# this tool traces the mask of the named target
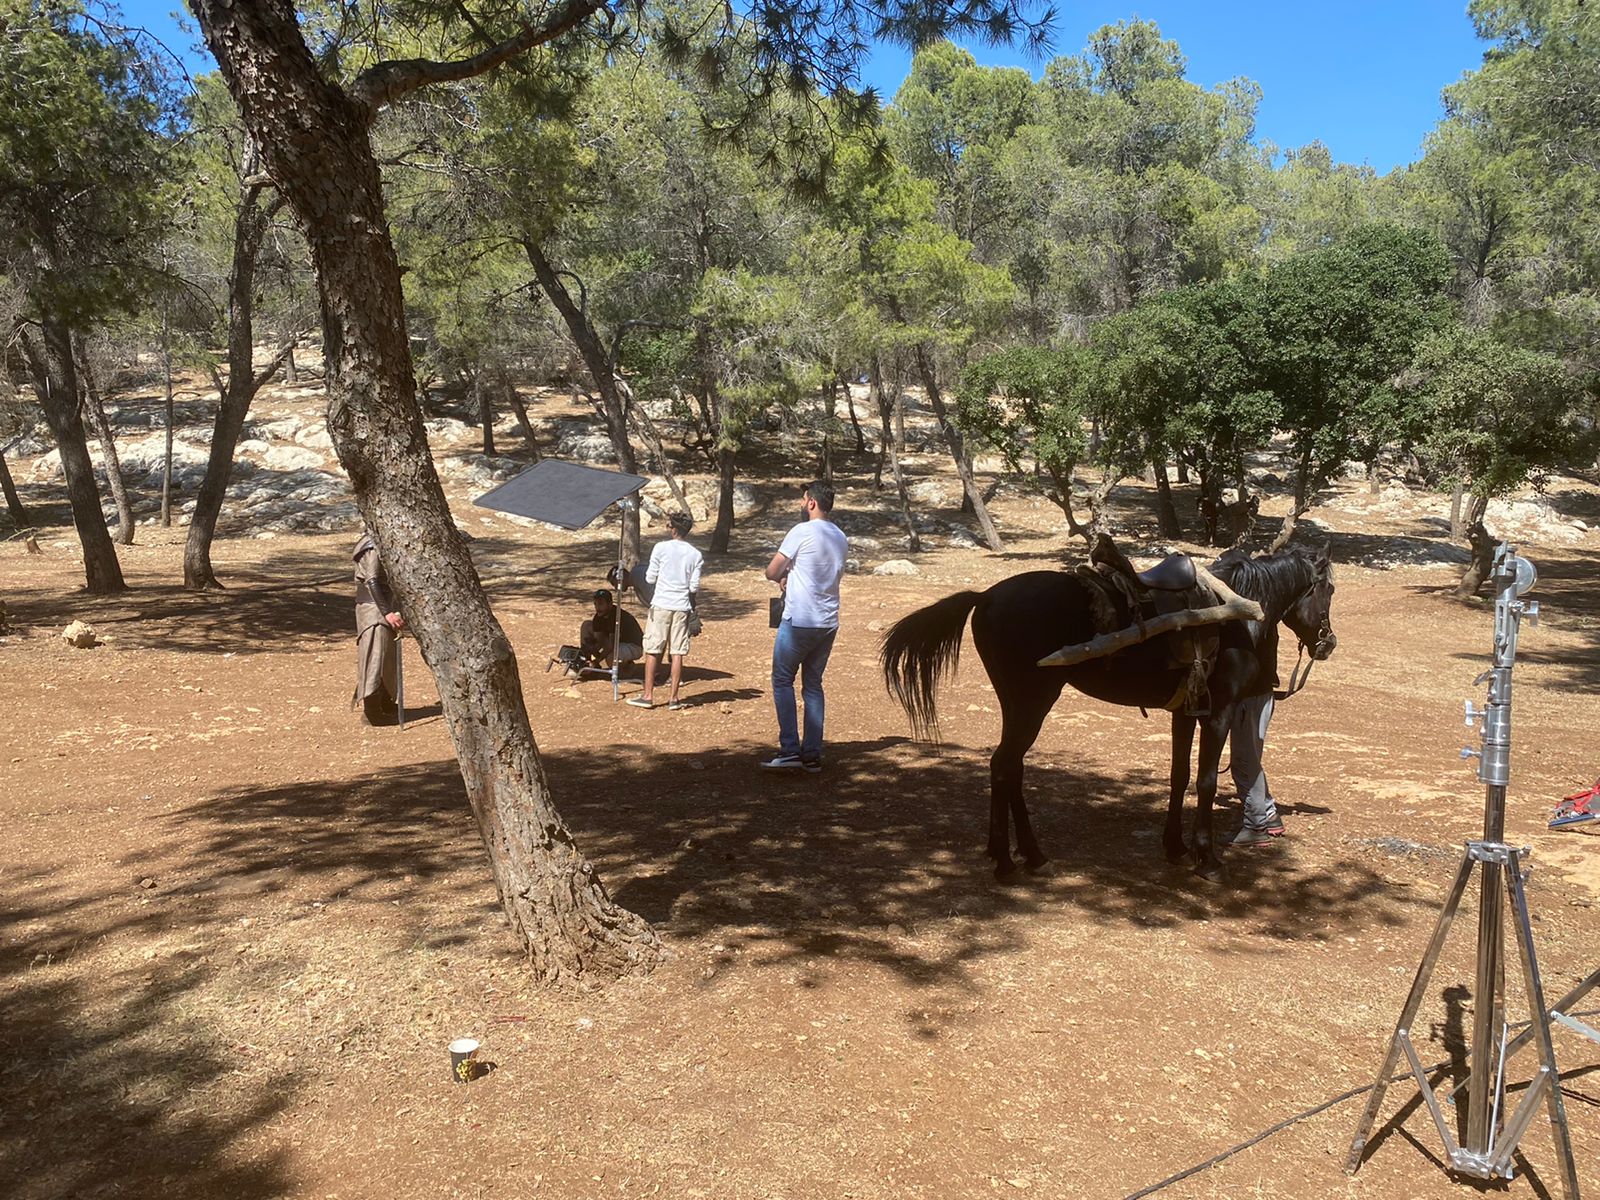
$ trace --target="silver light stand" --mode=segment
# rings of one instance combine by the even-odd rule
[[[1481,717],[1482,749],[1463,749],[1463,758],[1479,757],[1478,777],[1487,785],[1483,840],[1468,841],[1459,870],[1420,964],[1373,1089],[1356,1129],[1346,1164],[1347,1174],[1358,1170],[1391,1075],[1403,1053],[1438,1132],[1451,1170],[1480,1179],[1512,1178],[1512,1159],[1542,1100],[1547,1107],[1566,1200],[1579,1200],[1578,1182],[1550,1033],[1551,1012],[1546,1007],[1534,948],[1522,864],[1531,851],[1504,843],[1505,798],[1510,774],[1511,684],[1520,621],[1537,623],[1538,603],[1519,599],[1537,580],[1534,566],[1504,542],[1496,549],[1492,579],[1496,595],[1493,667],[1474,682],[1489,683],[1488,704],[1482,711],[1466,703],[1466,723],[1470,728]],[[1412,1040],[1411,1029],[1474,867],[1482,865],[1478,929],[1474,1019],[1467,1082],[1467,1135],[1458,1146]],[[1520,956],[1530,1021],[1524,1033],[1508,1044],[1505,1020],[1504,919],[1508,900]],[[1505,1067],[1512,1054],[1531,1039],[1539,1048],[1539,1068],[1514,1112],[1506,1114]]]

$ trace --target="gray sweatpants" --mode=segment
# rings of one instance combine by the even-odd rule
[[[1269,693],[1244,699],[1237,703],[1230,732],[1232,780],[1244,806],[1243,828],[1259,830],[1282,825],[1270,792],[1262,761],[1265,740],[1275,705],[1274,696]]]

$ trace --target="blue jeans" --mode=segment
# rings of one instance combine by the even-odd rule
[[[786,618],[779,627],[774,644],[772,664],[772,689],[779,729],[779,750],[783,755],[798,755],[806,761],[821,761],[825,705],[822,679],[837,633],[837,628],[794,627]],[[798,734],[794,683],[797,672],[802,672],[802,694],[804,702],[804,740]]]

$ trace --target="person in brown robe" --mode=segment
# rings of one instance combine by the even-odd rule
[[[394,725],[398,716],[397,693],[398,653],[395,637],[406,624],[395,603],[375,543],[369,533],[363,533],[353,552],[356,591],[355,610],[357,637],[357,685],[353,699],[362,702],[364,722],[370,725]]]

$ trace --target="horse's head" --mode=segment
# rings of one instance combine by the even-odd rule
[[[1329,544],[1325,544],[1310,555],[1313,572],[1311,582],[1286,612],[1282,620],[1296,635],[1302,646],[1308,650],[1315,661],[1326,660],[1336,648],[1337,640],[1331,625],[1331,607],[1335,590]]]

